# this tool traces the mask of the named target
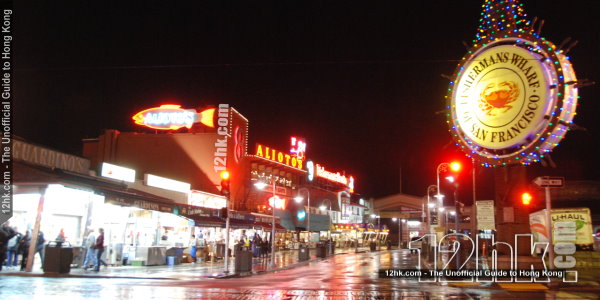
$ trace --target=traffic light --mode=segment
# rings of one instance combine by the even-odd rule
[[[449,162],[448,166],[450,173],[449,175],[445,177],[450,183],[454,183],[458,179],[458,175],[460,172],[462,168],[461,164],[458,162],[455,161],[450,163]]]
[[[227,218],[228,216],[228,211],[227,207],[224,207],[220,209],[221,211],[221,218]]]
[[[453,172],[459,172],[461,169],[461,165],[460,163],[455,161],[456,162],[451,162],[450,165],[450,170]]]
[[[533,198],[531,194],[527,192],[525,192],[521,194],[521,201],[523,205],[528,206],[531,204],[532,198]]]
[[[224,195],[228,195],[230,191],[230,172],[226,170],[225,171],[221,171],[219,175],[220,175],[221,181],[221,193]]]

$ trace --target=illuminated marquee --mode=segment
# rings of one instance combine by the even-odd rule
[[[273,196],[269,198],[269,206],[273,207],[273,205],[276,209],[280,209],[285,210],[286,206],[286,200],[277,196]]]
[[[334,172],[327,171],[324,167],[319,164],[315,164],[315,171],[316,171],[315,175],[322,178],[335,182],[342,184],[348,187],[350,191],[350,192],[354,192],[354,178],[351,176],[348,177],[344,175],[340,174],[340,172],[332,173]]]
[[[177,130],[184,127],[191,128],[194,123],[201,123],[209,127],[214,127],[213,118],[215,110],[214,108],[205,110],[199,113],[194,109],[183,109],[178,105],[173,105],[170,104],[144,110],[135,114],[132,118],[136,124],[159,130]]]
[[[264,146],[260,144],[257,144],[256,151],[256,156],[275,162],[286,165],[290,167],[302,170],[303,168],[303,160],[284,152],[268,147]]]
[[[571,126],[577,103],[577,80],[572,66],[564,52],[547,40],[539,36],[525,16],[520,5],[503,6],[499,9],[495,1],[487,0],[484,6],[485,16],[474,44],[459,64],[448,89],[447,104],[449,129],[457,145],[469,156],[473,157],[484,165],[491,167],[514,164],[528,164],[539,161],[561,141]]]

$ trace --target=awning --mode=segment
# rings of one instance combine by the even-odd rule
[[[320,231],[328,231],[329,229],[330,224],[331,224],[329,215],[311,214],[310,215],[310,230],[311,232]],[[297,228],[301,228],[305,230],[307,229],[307,223],[308,217],[305,217],[305,219],[301,221],[296,221],[296,226]]]
[[[175,214],[185,217],[194,221],[196,226],[203,227],[225,227],[225,220],[221,218],[221,210],[219,209],[202,207],[183,204],[177,204],[175,207]]]
[[[110,203],[125,206],[139,207],[139,208],[164,212],[173,213],[174,201],[169,199],[133,189],[128,188],[125,184],[108,180],[106,179],[72,172],[59,169],[54,169],[38,166],[34,166],[20,162],[14,162],[13,166],[14,176],[14,185],[18,187],[33,186],[45,187],[49,184],[60,184],[72,188],[86,189],[104,195],[106,203]]]

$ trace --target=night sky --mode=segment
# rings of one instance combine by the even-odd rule
[[[75,154],[81,154],[81,139],[97,137],[104,129],[117,129],[121,131],[145,131],[132,123],[131,116],[140,110],[166,103],[176,103],[189,108],[228,102],[250,120],[250,152],[257,141],[286,151],[290,135],[304,136],[308,143],[308,156],[334,170],[344,170],[356,177],[357,191],[368,198],[398,193],[401,168],[403,192],[423,196],[428,184],[435,184],[435,167],[441,162],[454,158],[465,158],[452,144],[443,110],[448,81],[440,74],[451,74],[466,51],[462,41],[471,42],[477,29],[483,1],[457,1],[340,1],[239,1],[192,1],[177,4],[164,0],[157,5],[146,2],[68,1],[14,1],[14,96],[15,134],[30,141]],[[522,1],[529,18],[536,16],[546,21],[541,34],[558,45],[569,36],[580,43],[569,52],[578,77],[600,82],[600,21],[600,2],[593,0],[555,1]],[[580,89],[581,100],[575,122],[588,131],[570,132],[552,156],[558,167],[554,169],[533,168],[533,173],[565,176],[569,179],[600,179],[600,161],[597,157],[600,147],[600,95],[598,84]],[[491,197],[491,171],[479,172],[481,197]]]

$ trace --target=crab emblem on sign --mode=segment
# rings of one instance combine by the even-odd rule
[[[514,107],[509,104],[517,100],[520,93],[518,86],[512,81],[504,81],[498,84],[492,82],[485,87],[480,94],[479,103],[479,108],[489,116],[496,116],[498,111],[502,109],[501,113],[505,113]]]

